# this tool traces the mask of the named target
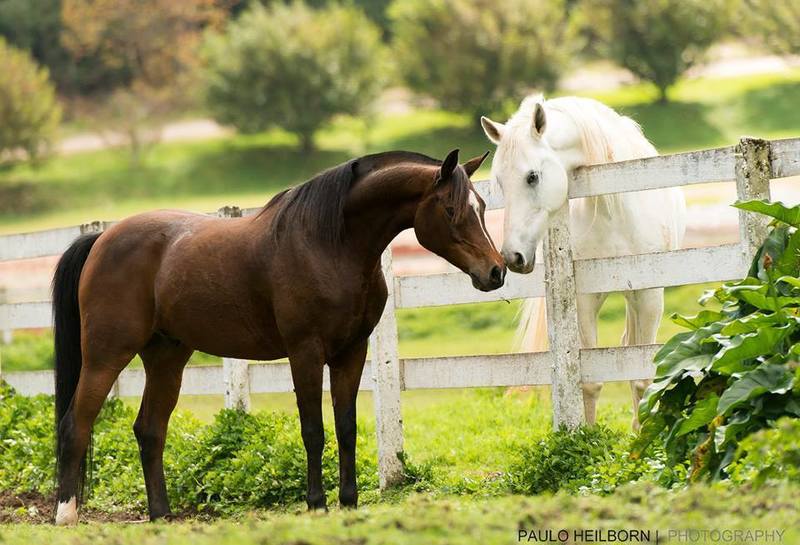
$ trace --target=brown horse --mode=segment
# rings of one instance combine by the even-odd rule
[[[163,211],[141,214],[122,221],[101,234],[87,235],[75,241],[60,259],[54,278],[58,492],[57,524],[77,523],[77,505],[83,486],[86,453],[93,423],[117,376],[138,353],[147,372],[144,393],[134,430],[139,446],[151,519],[170,516],[162,459],[168,422],[179,394],[183,369],[194,349],[225,357],[265,360],[289,356],[307,459],[307,501],[309,508],[326,508],[320,464],[324,440],[321,402],[324,363],[329,364],[340,465],[339,503],[344,506],[357,506],[355,463],[356,427],[356,399],[370,334],[380,318],[388,293],[379,262],[382,252],[399,232],[413,226],[420,243],[471,276],[475,288],[488,291],[501,287],[506,272],[502,259],[488,235],[483,218],[484,204],[468,180],[487,155],[459,164],[456,149],[442,162],[411,152],[389,152],[353,159],[275,197],[255,216],[226,220],[185,212]]]

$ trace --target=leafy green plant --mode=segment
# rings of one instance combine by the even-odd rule
[[[761,430],[745,438],[740,444],[737,459],[728,470],[732,481],[738,484],[743,484],[747,483],[759,486],[770,480],[785,480],[800,483],[800,419],[786,417],[778,421],[774,428]]]
[[[627,453],[626,435],[602,425],[595,426],[583,426],[573,431],[564,428],[550,433],[535,443],[523,448],[518,461],[512,466],[506,478],[509,487],[514,493],[537,494],[565,489],[575,492],[582,487],[590,486],[595,465],[606,459],[612,453]]]
[[[642,427],[637,446],[639,452],[657,438],[663,445],[668,457],[668,465],[689,464],[689,480],[725,478],[728,466],[736,459],[741,440],[753,432],[771,426],[777,419],[785,416],[800,417],[800,245],[800,206],[791,207],[764,201],[747,201],[734,204],[740,209],[763,214],[774,218],[771,231],[755,257],[746,278],[707,292],[701,300],[702,305],[714,300],[722,307],[718,310],[706,309],[694,316],[673,316],[672,320],[690,330],[671,338],[655,356],[657,366],[655,381],[646,392],[639,409]]]

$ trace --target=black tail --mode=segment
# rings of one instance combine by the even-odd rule
[[[60,453],[63,447],[63,430],[60,424],[68,410],[77,387],[82,363],[80,317],[78,295],[78,290],[81,273],[90,251],[100,234],[94,233],[78,237],[63,254],[58,263],[52,285],[55,362],[55,415],[56,437],[56,460],[58,466]]]

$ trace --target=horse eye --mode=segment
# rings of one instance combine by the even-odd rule
[[[449,219],[453,219],[455,212],[455,211],[454,207],[450,206],[446,206],[445,209],[446,215],[447,215]]]
[[[528,185],[533,186],[537,185],[539,181],[539,176],[538,172],[534,171],[530,171],[527,176],[527,180],[526,180]]]

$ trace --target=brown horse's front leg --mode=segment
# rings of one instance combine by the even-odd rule
[[[356,507],[358,498],[356,478],[356,399],[366,356],[368,341],[364,340],[355,344],[332,360],[329,364],[331,373],[331,389],[339,454],[339,472],[340,478],[339,495],[340,505],[344,507]]]
[[[307,503],[310,510],[319,509],[327,509],[325,495],[322,482],[322,454],[324,446],[324,435],[322,411],[322,388],[324,353],[320,342],[307,342],[295,349],[289,351],[290,364],[301,424],[301,432],[307,455]]]

